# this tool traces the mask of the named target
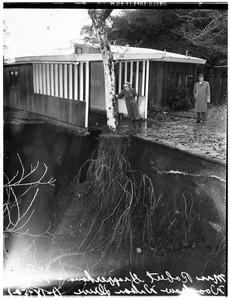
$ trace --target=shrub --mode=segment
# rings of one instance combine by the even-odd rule
[[[167,101],[167,105],[173,110],[186,110],[192,108],[193,98],[191,95],[190,96],[186,90],[178,90],[176,91],[171,93],[168,98]]]

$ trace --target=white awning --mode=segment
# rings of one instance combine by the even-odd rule
[[[113,55],[115,61],[132,60],[132,61],[141,60],[159,61],[166,62],[190,63],[197,64],[205,64],[207,60],[199,58],[170,52],[157,50],[153,49],[133,47],[119,46],[113,46],[112,44],[111,48]],[[102,61],[102,57],[101,53],[94,53],[92,54],[80,54],[60,55],[32,56],[15,58],[15,63],[40,63],[38,62],[47,63],[55,63],[53,62],[62,63],[60,62],[67,63],[75,63],[83,61]],[[7,63],[7,61],[4,62]]]

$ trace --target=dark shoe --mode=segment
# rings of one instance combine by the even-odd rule
[[[196,120],[195,124],[196,123],[201,123],[201,121],[200,120]]]

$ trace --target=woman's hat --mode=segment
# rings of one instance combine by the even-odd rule
[[[199,73],[198,78],[203,77],[204,77],[204,74],[203,73]]]

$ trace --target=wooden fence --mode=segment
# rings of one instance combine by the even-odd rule
[[[227,78],[225,77],[220,77],[218,78],[210,78],[209,80],[211,92],[211,103],[218,105],[222,104],[227,103],[227,82]]]

